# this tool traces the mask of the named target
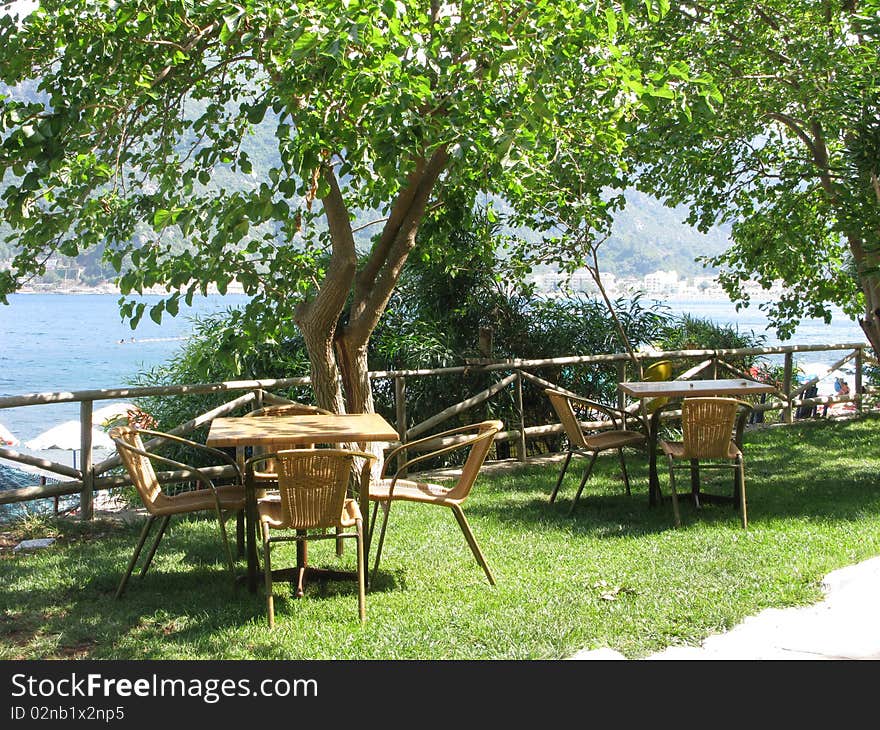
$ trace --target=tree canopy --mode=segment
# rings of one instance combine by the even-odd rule
[[[801,317],[830,317],[829,303],[840,304],[849,315],[861,314],[865,331],[876,350],[880,344],[880,275],[880,202],[874,184],[880,158],[880,52],[877,2],[825,2],[774,0],[759,3],[733,0],[715,3],[681,2],[654,27],[653,39],[644,49],[661,48],[686,62],[694,74],[707,73],[716,82],[723,97],[712,116],[674,122],[658,134],[643,136],[637,181],[641,189],[661,196],[673,204],[687,203],[691,210],[690,221],[704,230],[718,222],[732,222],[733,247],[710,261],[722,268],[721,281],[734,301],[749,302],[742,283],[756,280],[768,287],[778,279],[786,286],[782,297],[768,306],[768,313],[783,337],[790,334]]]
[[[441,202],[446,187],[466,187],[523,197],[547,176],[535,174],[572,150],[590,191],[581,198],[587,206],[601,200],[598,191],[618,180],[622,154],[646,104],[673,96],[668,80],[684,75],[657,56],[648,69],[633,57],[632,33],[661,17],[668,2],[627,2],[589,6],[570,0],[434,2],[333,0],[293,3],[264,0],[193,3],[182,0],[119,3],[108,0],[46,1],[24,19],[0,18],[0,81],[10,86],[35,81],[41,99],[0,98],[0,183],[6,184],[4,216],[15,229],[21,249],[10,272],[0,272],[0,295],[13,290],[57,251],[69,256],[100,245],[119,273],[122,292],[133,295],[160,284],[169,292],[149,315],[176,314],[179,302],[215,283],[222,293],[235,278],[252,298],[243,319],[252,337],[295,321],[304,335],[318,402],[339,411],[372,409],[366,370],[366,344],[390,297],[427,209]],[[363,208],[382,212],[367,250],[357,251],[352,219]],[[272,164],[255,168],[248,150],[255,127],[273,130]],[[253,180],[248,190],[229,190],[222,184],[227,170],[244,172]],[[122,304],[123,314],[138,319],[145,307],[131,298]]]

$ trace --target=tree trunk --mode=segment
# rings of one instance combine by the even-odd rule
[[[368,374],[368,341],[360,344],[353,342],[345,329],[337,335],[335,342],[335,349],[341,373],[342,383],[348,411],[352,413],[375,413],[371,384]]]
[[[859,281],[865,298],[865,316],[858,321],[868,341],[876,354],[880,353],[880,279],[875,273],[880,265],[880,252],[866,251],[862,237],[850,233],[848,240],[851,252],[857,264]]]
[[[339,372],[332,345],[333,326],[317,318],[308,318],[299,322],[309,356],[311,383],[317,405],[336,413],[346,413],[345,401],[340,384]]]

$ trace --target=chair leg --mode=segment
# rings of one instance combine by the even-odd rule
[[[622,448],[618,450],[618,454],[625,485],[625,488],[627,496],[631,496],[631,490],[623,452]]]
[[[380,503],[379,501],[374,501],[373,506],[373,513],[371,518],[367,514],[368,520],[367,530],[366,533],[367,543],[370,544],[372,539],[373,532]]]
[[[140,577],[144,577],[150,567],[152,560],[161,541],[171,518],[171,515],[166,515],[162,518],[156,538],[147,556],[140,573]]]
[[[680,527],[681,523],[676,490],[673,461],[673,457],[668,457],[670,481],[670,487],[673,509],[675,524],[676,527]]]
[[[119,599],[122,595],[142,549],[145,543],[152,526],[157,518],[153,516],[149,516],[141,532],[138,543],[130,560],[125,573],[122,578],[115,594],[115,598]]]
[[[297,576],[295,594],[298,599],[304,597],[304,580],[307,562],[307,546],[305,538],[306,534],[306,530],[297,530],[296,533],[298,537],[303,539],[298,539],[296,544],[297,558]]]
[[[564,462],[555,486],[550,496],[549,501],[550,505],[554,503],[570,461],[572,457],[573,452],[570,448]]]
[[[692,495],[695,506],[698,510],[701,507],[699,499],[700,487],[701,487],[699,467],[699,461],[696,459],[691,459],[690,462],[691,486]]]
[[[360,519],[356,521],[357,549],[357,569],[358,591],[358,603],[359,617],[362,624],[366,619],[365,596],[365,562],[364,539],[364,532],[363,523]]]
[[[592,453],[590,461],[585,471],[579,487],[576,493],[568,513],[569,516],[573,514],[574,510],[589,477],[591,473],[599,452],[597,451]]]
[[[491,585],[496,585],[495,581],[487,562],[479,547],[470,527],[460,506],[458,505],[451,505],[452,510],[474,556],[483,569]]]
[[[226,555],[229,569],[234,583],[236,578],[234,560],[222,513],[218,508],[216,512],[222,540],[224,545]]]
[[[391,500],[382,503],[384,514],[382,526],[380,532],[379,540],[375,559],[373,563],[371,582],[375,580],[380,562],[387,525],[391,507]]]
[[[344,554],[344,540],[338,536],[335,540],[336,556],[341,558]],[[336,534],[337,536],[342,532],[341,528],[336,527]]]
[[[267,617],[269,628],[274,628],[274,604],[272,574],[270,557],[271,547],[269,539],[269,525],[262,521],[261,528],[263,541],[264,563],[264,576],[267,606]]]
[[[742,456],[737,457],[737,464],[739,476],[739,490],[741,514],[743,529],[747,529],[748,524],[747,515],[747,508],[745,484],[744,463]]]

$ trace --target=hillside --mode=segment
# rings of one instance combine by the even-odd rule
[[[654,198],[639,192],[633,191],[627,193],[628,206],[616,218],[612,235],[600,248],[600,264],[603,270],[619,277],[641,277],[657,270],[675,270],[683,277],[712,273],[695,260],[698,256],[714,255],[723,251],[729,243],[727,232],[720,228],[713,229],[706,235],[682,222],[687,215],[684,209],[670,209]],[[102,267],[98,256],[93,252],[66,263],[80,270],[80,275],[95,283],[113,275],[109,267]],[[0,222],[0,260],[10,257],[16,252],[14,244],[3,244],[2,240],[10,229]],[[508,229],[505,231],[538,242],[539,236],[531,231],[520,229]]]
[[[674,270],[684,277],[708,272],[695,260],[697,256],[718,254],[728,246],[728,232],[718,228],[705,235],[685,224],[686,209],[669,209],[657,200],[643,193],[631,191],[626,194],[628,205],[617,215],[611,238],[602,246],[600,263],[604,270],[615,275],[640,277],[657,270]],[[229,190],[251,188],[277,163],[276,143],[273,123],[266,118],[254,131],[243,146],[253,163],[253,174],[246,175],[218,165],[215,171],[219,176],[211,183]],[[56,270],[47,272],[46,281],[50,283],[70,275],[94,285],[113,276],[112,268],[101,263],[99,253],[92,252],[73,260],[59,260]],[[25,100],[45,103],[44,96],[37,89],[36,83],[31,82],[12,89],[0,84],[0,91]],[[7,242],[10,230],[0,217],[0,261],[11,258],[17,252],[14,240]],[[523,229],[505,229],[504,233],[512,233],[537,244],[540,240],[539,234]],[[358,236],[358,244],[364,248],[373,229],[365,229]],[[360,218],[362,223],[382,217],[369,211]],[[497,206],[503,215],[505,207],[503,203]]]
[[[729,231],[718,226],[705,235],[683,222],[687,216],[686,208],[669,208],[652,196],[633,190],[626,193],[627,207],[616,215],[611,237],[599,248],[601,269],[620,277],[640,277],[658,270],[676,271],[683,277],[713,273],[716,269],[708,269],[696,261],[697,256],[714,256],[725,250],[729,244]],[[527,229],[515,228],[504,232],[538,243],[540,239],[539,235]]]

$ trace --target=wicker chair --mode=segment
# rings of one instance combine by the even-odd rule
[[[269,406],[254,410],[245,414],[245,417],[270,417],[300,415],[328,415],[332,412],[316,406],[298,403],[292,403]],[[277,470],[274,461],[270,458],[262,462],[260,471],[254,471],[253,478],[259,489],[274,485],[261,484],[267,482],[272,483],[277,482]],[[282,444],[274,447],[272,451],[279,451],[297,448],[312,448],[312,444],[294,446]],[[254,456],[260,455],[261,451],[255,450]]]
[[[699,508],[699,468],[730,468],[734,470],[734,495],[731,501],[740,509],[743,529],[748,528],[743,453],[737,444],[745,419],[753,408],[750,404],[732,398],[710,397],[693,397],[684,399],[681,406],[682,430],[683,439],[680,443],[661,440],[660,445],[668,460],[671,494],[676,528],[681,524],[675,481],[675,469],[691,469],[695,505]],[[676,464],[675,461],[687,461],[687,464]],[[737,437],[733,436],[735,424],[737,428]],[[699,463],[709,459],[709,464]]]
[[[497,434],[503,426],[502,421],[491,420],[453,429],[407,443],[390,451],[385,460],[381,479],[370,484],[370,499],[375,502],[369,533],[371,538],[374,531],[379,504],[383,505],[384,515],[373,570],[373,580],[378,571],[391,505],[395,500],[447,507],[452,511],[476,560],[483,569],[490,584],[495,585],[495,579],[466,519],[461,506],[468,497]],[[432,483],[410,480],[400,478],[412,465],[465,448],[470,450],[455,486],[447,487]],[[458,442],[415,457],[399,465],[393,477],[388,479],[385,472],[398,453],[430,441],[456,436],[464,438]]]
[[[110,430],[109,434],[149,515],[133,555],[116,591],[115,598],[121,597],[152,527],[156,520],[161,518],[159,530],[140,572],[142,577],[146,574],[172,516],[210,510],[216,514],[231,573],[235,579],[234,562],[225,527],[224,511],[242,516],[245,504],[245,495],[240,470],[234,459],[223,452],[177,436],[150,430],[121,426]],[[236,484],[217,487],[202,470],[147,451],[141,439],[141,434],[180,444],[208,453],[235,468]],[[186,479],[197,480],[204,488],[173,495],[166,494],[162,489],[152,462],[163,464],[183,472]],[[238,530],[240,550],[243,531]]]
[[[591,456],[569,511],[572,515],[600,452],[610,450],[617,450],[627,495],[631,494],[630,484],[623,453],[623,448],[641,446],[646,443],[646,435],[640,431],[624,430],[622,426],[625,418],[633,416],[615,408],[565,392],[546,388],[545,393],[548,397],[565,431],[569,446],[567,455],[549,500],[551,504],[555,501],[573,454],[590,454]],[[575,411],[575,405],[581,410],[597,413],[612,422],[614,428],[604,430],[591,434],[585,434]]]
[[[253,457],[247,462],[248,471],[263,460],[273,459],[278,468],[279,496],[259,500],[258,505],[264,552],[264,572],[269,626],[273,627],[275,622],[271,552],[271,544],[283,541],[297,541],[297,596],[302,596],[305,571],[305,542],[309,540],[355,538],[357,542],[357,570],[359,615],[361,622],[365,621],[365,578],[364,539],[361,513],[356,500],[347,498],[346,494],[355,457],[365,459],[361,472],[361,489],[368,488],[371,461],[377,457],[373,454],[353,450],[331,449],[307,449],[299,448]],[[270,535],[272,530],[295,531],[295,534]],[[328,528],[336,529],[334,533],[328,535],[322,531]]]

